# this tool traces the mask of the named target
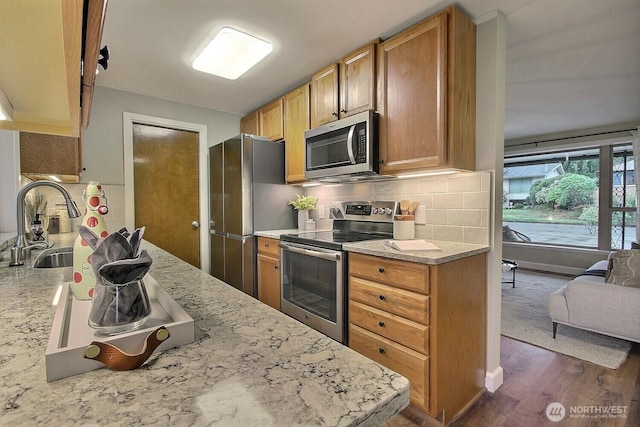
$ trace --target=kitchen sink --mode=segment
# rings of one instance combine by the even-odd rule
[[[35,260],[33,267],[36,268],[48,268],[67,267],[73,265],[73,247],[64,247],[62,248],[53,248],[44,250]]]

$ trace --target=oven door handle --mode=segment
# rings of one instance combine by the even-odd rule
[[[285,250],[300,254],[323,259],[333,261],[339,261],[341,258],[341,253],[333,251],[326,251],[310,249],[303,248],[280,242],[279,247]]]

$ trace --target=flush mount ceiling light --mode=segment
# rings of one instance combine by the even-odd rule
[[[0,88],[0,120],[11,121],[13,120],[13,108],[11,104],[7,98],[2,90]]]
[[[241,32],[229,27],[223,27],[220,31],[198,56],[192,63],[192,67],[197,70],[229,79],[234,80],[243,74],[265,57],[272,51],[272,44],[245,33]]]

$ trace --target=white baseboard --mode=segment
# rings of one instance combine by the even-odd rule
[[[503,383],[503,370],[501,366],[498,366],[495,370],[491,372],[487,372],[485,378],[485,386],[488,391],[492,393],[496,391]]]

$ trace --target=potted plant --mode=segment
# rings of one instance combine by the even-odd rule
[[[316,197],[310,196],[302,196],[296,193],[296,200],[289,201],[289,205],[293,206],[298,212],[298,230],[305,230],[306,225],[305,224],[309,217],[309,210],[316,208],[318,200]]]

